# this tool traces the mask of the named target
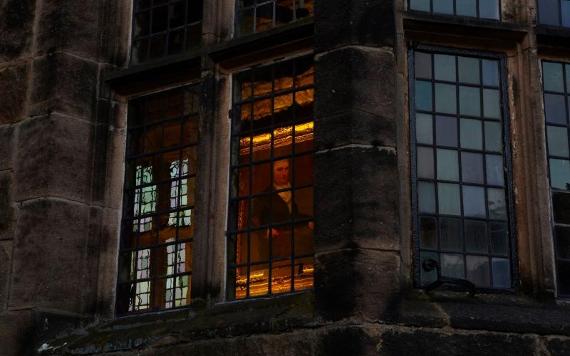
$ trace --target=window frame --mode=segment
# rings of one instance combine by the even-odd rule
[[[234,38],[241,38],[247,36],[259,34],[296,23],[305,19],[314,17],[314,13],[302,18],[298,18],[294,10],[293,14],[293,18],[290,22],[279,25],[276,24],[276,12],[275,7],[278,0],[251,0],[255,3],[249,8],[253,10],[253,27],[251,32],[243,33],[241,31],[241,13],[240,0],[235,0],[234,5],[234,24],[233,28],[234,32]],[[266,4],[273,3],[273,8],[272,25],[269,29],[261,31],[256,31],[256,10],[259,6],[258,7],[258,2],[263,2],[262,6]],[[291,0],[293,3],[295,8],[298,0]],[[314,0],[312,0],[314,5]]]
[[[136,216],[129,217],[127,212],[134,207],[135,201],[130,202],[128,198],[134,198],[127,194],[129,181],[128,161],[133,162],[133,158],[129,158],[129,133],[132,129],[131,118],[134,113],[134,102],[155,96],[164,95],[171,92],[188,90],[194,92],[198,101],[198,108],[201,104],[200,91],[202,83],[201,78],[190,81],[174,85],[161,87],[153,90],[128,97],[126,102],[127,110],[125,116],[125,134],[124,149],[121,160],[124,170],[122,176],[120,214],[118,229],[117,260],[116,280],[115,282],[114,317],[119,319],[156,313],[171,312],[191,307],[191,302],[193,298],[194,264],[196,251],[195,244],[200,235],[196,233],[197,221],[195,211],[204,205],[198,196],[199,184],[195,184],[194,199],[194,205],[184,208],[170,209],[166,211],[156,211],[151,214],[152,219],[162,215],[176,213],[179,220],[183,218],[178,215],[186,209],[193,210],[190,216],[191,222],[194,226],[193,237],[187,240],[178,241],[178,226],[174,242],[161,242],[142,249],[138,245],[133,248],[124,248],[126,236],[125,228],[132,232],[132,221]],[[136,284],[137,278],[121,281],[121,275],[124,271],[122,255],[127,252],[136,252],[136,261],[129,260],[129,264],[138,263],[138,252],[148,250],[152,259],[152,250],[158,248],[164,248],[165,256],[165,269],[169,267],[168,263],[167,250],[168,246],[175,246],[174,267],[178,265],[177,257],[179,251],[177,246],[181,244],[191,244],[191,263],[189,272],[179,273],[175,270],[173,275],[166,274],[155,276],[149,271],[149,277],[143,280],[152,282],[158,279],[163,280],[165,284],[162,292],[176,288],[178,277],[185,275],[189,276],[187,301],[186,305],[176,306],[176,295],[172,296],[172,307],[153,308],[150,298],[154,292],[151,287],[149,293],[149,305],[147,309],[137,310],[133,305],[133,310],[128,310],[129,299],[125,295],[121,295],[121,285]],[[168,119],[163,119],[156,123],[138,125],[134,127],[159,126],[178,119],[182,123],[185,116],[197,115],[196,127],[197,141],[192,144],[185,144],[181,142],[177,145],[166,150],[162,147],[157,151],[142,154],[142,156],[161,154],[172,151],[180,151],[180,156],[185,149],[196,148],[196,154],[199,155],[199,148],[202,144],[199,129],[202,121],[200,108],[198,111]],[[196,172],[193,176],[189,174],[187,178],[180,177],[166,181],[158,181],[154,184],[145,186],[154,186],[158,195],[160,184],[180,182],[184,179],[194,179],[196,183],[200,174],[200,157],[197,158]],[[174,278],[174,288],[168,288],[166,281],[170,278]],[[119,310],[119,306],[126,304],[127,308],[123,311]],[[172,183],[169,189],[172,190]],[[180,189],[178,184],[176,189]],[[133,187],[131,190],[136,191]]]
[[[503,23],[502,8],[502,4],[504,0],[498,0],[498,19],[490,18],[480,17],[480,13],[479,2],[482,0],[476,0],[476,9],[477,15],[475,16],[460,15],[456,14],[457,10],[456,2],[462,0],[453,0],[453,8],[454,14],[449,14],[434,12],[433,6],[433,2],[438,0],[429,0],[430,4],[430,8],[429,11],[426,11],[412,8],[411,4],[412,0],[406,0],[407,12],[418,14],[433,16],[440,16],[454,18],[471,20],[474,19],[478,21],[482,21],[494,23]]]
[[[292,287],[290,291],[281,293],[272,293],[270,283],[267,294],[256,296],[249,295],[249,281],[245,297],[237,298],[235,288],[238,265],[237,261],[232,267],[230,252],[236,248],[231,246],[231,235],[238,235],[240,230],[237,226],[237,206],[233,204],[235,200],[243,200],[245,197],[232,195],[233,186],[232,185],[233,171],[242,165],[234,165],[232,156],[239,155],[239,146],[235,147],[236,132],[234,128],[235,120],[240,120],[236,106],[249,102],[253,103],[258,100],[272,99],[277,96],[291,94],[294,106],[295,93],[306,90],[313,90],[313,103],[312,118],[309,122],[314,122],[314,115],[315,91],[316,85],[314,51],[302,51],[284,57],[268,58],[254,64],[239,68],[231,73],[231,82],[228,88],[230,109],[229,118],[229,152],[227,164],[228,174],[226,197],[227,205],[225,211],[226,228],[223,237],[225,242],[224,289],[223,297],[225,302],[246,302],[260,299],[275,298],[296,294],[312,292],[314,288],[314,273],[311,288],[296,290]],[[313,67],[313,84],[298,87],[293,83],[291,88],[280,91],[274,91],[273,84],[270,92],[258,96],[252,91],[250,98],[243,100],[238,92],[238,77],[242,74],[262,68],[275,66],[285,62],[292,62],[305,58],[311,58]],[[252,167],[257,165],[270,164],[283,159],[291,159],[298,156],[310,156],[314,159],[316,151],[314,146],[311,150],[297,154],[292,150],[291,154],[275,159],[272,148],[270,158],[254,162],[250,162],[247,166]],[[310,219],[300,220],[293,219],[292,222],[315,222],[314,212]],[[259,129],[253,129],[248,132],[254,135],[264,132]],[[252,258],[248,252],[248,260],[247,264],[248,274],[252,263],[248,261]],[[297,187],[292,184],[292,192],[309,186],[303,186]],[[289,123],[293,126],[308,122],[301,122],[293,120]],[[290,176],[295,175],[294,163],[290,170]],[[311,187],[314,193],[315,182],[313,174]],[[271,254],[267,263],[271,272]],[[256,196],[253,192],[249,192],[248,198]],[[289,258],[296,257],[293,250]],[[315,207],[314,194],[313,192],[313,212]],[[256,228],[247,227],[247,232]],[[313,250],[311,256],[314,260],[315,255]],[[297,73],[293,72],[293,82]],[[275,226],[271,222],[267,227]],[[298,258],[310,258],[304,255]],[[284,223],[277,223],[278,227]],[[291,278],[292,285],[295,278]],[[238,243],[236,237],[234,244]],[[268,280],[272,277],[270,272]],[[272,109],[272,121],[273,119],[273,107]],[[273,126],[268,130],[274,130]],[[314,127],[313,129],[313,141],[314,139]],[[251,199],[250,204],[249,210],[251,210]],[[290,267],[294,269],[294,264]],[[237,148],[238,152],[234,152]]]
[[[544,128],[543,137],[545,145],[545,154],[547,169],[549,201],[550,209],[549,219],[551,231],[551,240],[553,248],[553,252],[554,278],[556,282],[556,297],[562,300],[570,300],[570,293],[564,294],[560,293],[559,254],[557,231],[557,226],[570,227],[570,224],[558,223],[555,220],[554,193],[560,193],[570,195],[570,190],[563,190],[552,187],[551,179],[550,158],[570,160],[570,156],[566,158],[559,156],[550,154],[550,149],[548,137],[548,126],[559,127],[564,127],[569,135],[570,133],[570,81],[567,80],[570,78],[570,60],[564,59],[539,58],[539,63],[541,86],[541,95],[543,102]],[[564,103],[566,111],[566,125],[562,125],[557,123],[548,122],[546,116],[546,107],[545,94],[555,94],[564,96]],[[550,63],[561,64],[563,69],[562,77],[563,91],[562,93],[544,89],[544,63]],[[570,138],[568,141],[570,151]],[[570,263],[567,260],[563,262]]]
[[[412,258],[413,284],[414,288],[421,289],[426,287],[422,285],[421,276],[420,233],[420,226],[418,198],[418,188],[416,130],[415,85],[415,51],[424,51],[434,54],[441,54],[457,56],[471,56],[480,59],[499,60],[499,75],[500,91],[502,99],[501,106],[503,136],[503,166],[507,168],[505,172],[505,193],[509,233],[508,240],[510,247],[510,266],[511,288],[475,287],[478,292],[498,294],[511,293],[520,285],[520,274],[518,266],[518,253],[514,188],[510,182],[513,182],[513,162],[512,158],[509,101],[507,63],[505,54],[493,52],[421,44],[417,44],[409,47],[407,51],[408,105],[410,137],[410,152],[411,208]],[[432,104],[435,111],[435,95],[432,95]],[[430,80],[433,86],[435,80],[433,74]],[[460,215],[459,219],[465,219],[464,215]],[[432,61],[432,73],[435,66]],[[465,252],[460,253],[465,256]]]
[[[548,27],[560,29],[566,29],[570,30],[570,23],[567,27],[563,25],[562,10],[562,2],[566,0],[556,0],[558,3],[557,11],[558,17],[558,23],[557,25],[549,24],[541,22],[541,5],[540,5],[542,0],[536,0],[536,22],[537,26],[546,27]],[[570,14],[569,17],[570,19]]]
[[[154,0],[147,0],[151,2],[149,6],[140,10],[139,3],[144,0],[132,0],[130,35],[128,60],[130,66],[150,63],[173,56],[179,55],[196,48],[200,47],[202,43],[202,37],[204,18],[204,0],[165,0],[165,3],[158,6],[154,4]],[[170,34],[174,31],[170,29],[170,5],[179,1],[185,3],[184,24],[177,27],[176,29],[184,29],[184,39],[181,50],[175,53],[169,53]],[[162,55],[155,57],[150,57],[151,49],[150,41],[146,46],[145,56],[143,60],[135,60],[135,41],[143,39],[149,40],[160,35],[166,35],[163,45]],[[166,29],[155,33],[152,32],[153,20],[153,9],[159,7],[166,7],[168,12],[167,23]],[[137,14],[147,11],[149,14],[149,33],[145,35],[137,37],[135,35],[135,31],[137,23]],[[195,22],[189,22],[188,15],[188,7],[191,1],[201,1],[201,9],[200,20]],[[200,30],[200,34],[198,38],[199,43],[188,45],[189,29],[195,26],[199,26]]]

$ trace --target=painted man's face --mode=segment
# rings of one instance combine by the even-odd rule
[[[277,185],[287,185],[289,182],[289,164],[288,160],[280,160],[273,163],[273,176],[274,184]]]

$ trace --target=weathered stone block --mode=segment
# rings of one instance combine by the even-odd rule
[[[15,217],[13,205],[12,184],[12,173],[9,171],[0,172],[0,240],[5,239],[10,239],[13,231]]]
[[[26,64],[22,64],[18,65],[13,65],[0,68],[0,125],[9,123],[13,123],[22,120],[26,114],[25,111],[25,106],[27,97],[28,79],[29,66]]]
[[[22,56],[30,51],[30,46],[32,41],[32,37],[34,14],[36,4],[36,0],[4,0],[0,6],[0,62],[8,61]]]
[[[532,355],[536,354],[537,339],[532,337],[514,334],[498,334],[482,332],[466,334],[462,333],[426,331],[417,329],[397,329],[382,333],[379,349],[379,355],[462,355],[469,356],[498,354],[508,356]]]
[[[355,109],[347,112],[325,117],[317,116],[315,119],[315,130],[317,133],[315,137],[315,144],[317,151],[343,146],[351,144],[390,147],[396,147],[396,123],[393,117],[388,118],[373,114],[362,110]]]
[[[316,355],[323,356],[344,356],[349,355],[353,356],[378,355],[376,350],[379,339],[378,331],[374,329],[367,329],[360,326],[344,326],[326,330],[319,339]]]
[[[30,116],[46,115],[51,112],[55,111],[87,120],[93,120],[95,110],[98,75],[98,67],[97,63],[62,53],[56,53],[34,59],[33,82],[31,101]]]
[[[383,320],[388,318],[393,308],[392,304],[397,300],[400,289],[400,256],[395,253],[372,250],[354,249],[347,249],[339,251],[317,254],[315,260],[315,308],[318,315],[326,320],[338,320],[351,317],[360,317],[370,320]]]
[[[13,163],[12,160],[12,153],[14,150],[13,144],[14,140],[14,127],[10,125],[2,125],[0,128],[0,170],[3,170],[11,168]]]
[[[35,347],[33,312],[23,310],[21,311],[5,313],[0,314],[0,356],[26,356],[35,354],[34,345]]]
[[[0,241],[0,312],[3,312],[5,309],[7,300],[8,292],[8,285],[9,277],[11,273],[12,249],[12,241]]]
[[[551,337],[553,338],[548,338],[545,342],[547,350],[551,356],[561,356],[570,354],[570,339],[566,338]]]
[[[391,122],[392,133],[395,137],[396,108],[395,75],[395,60],[392,50],[384,48],[380,49],[367,47],[349,47],[328,52],[317,57],[316,70],[316,85],[318,89],[316,95],[315,116],[324,121],[331,115],[359,110],[374,115]],[[360,123],[354,122],[355,126]]]
[[[97,258],[95,254],[90,254],[87,248],[89,208],[84,205],[68,201],[49,199],[39,199],[26,202],[21,206],[14,243],[13,270],[9,306],[14,308],[31,307],[43,307],[80,313],[86,307],[84,302],[94,291],[88,287],[92,281],[87,281],[86,268]]]
[[[348,44],[359,44],[377,46],[393,46],[395,41],[395,27],[393,2],[382,0],[360,1],[331,0],[329,1],[316,1],[315,6],[315,49],[317,53],[325,51]]]
[[[16,200],[21,201],[26,199],[51,195],[84,202],[88,197],[91,178],[91,144],[92,126],[88,123],[59,115],[54,113],[48,116],[43,116],[30,119],[21,124],[18,139],[18,147],[17,164],[15,168],[15,180],[17,181]]]
[[[69,1],[51,0],[44,0],[42,3],[38,29],[38,54],[45,54],[56,51],[63,51],[95,60],[98,54],[99,20],[99,7],[100,1],[96,0]]]
[[[129,40],[132,29],[130,20],[132,15],[132,3],[125,1],[103,0],[105,1],[99,1],[100,5],[99,23],[100,37],[100,43],[106,44],[100,47],[100,59],[106,62],[121,66],[126,64],[128,61],[129,46],[130,44]]]
[[[354,246],[380,249],[395,250],[399,249],[399,183],[395,151],[383,148],[371,147],[346,147],[342,149],[320,152],[315,157],[315,179],[318,183],[315,187],[315,200],[318,204],[315,209],[316,227],[316,252]]]

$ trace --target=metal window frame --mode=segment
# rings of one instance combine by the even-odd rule
[[[175,262],[179,251],[179,244],[190,244],[193,251],[194,236],[188,239],[179,240],[180,224],[176,224],[176,232],[174,241],[167,241],[142,247],[138,244],[141,234],[140,225],[136,233],[136,243],[134,247],[126,247],[125,242],[128,230],[131,234],[135,220],[149,217],[154,218],[173,213],[177,213],[177,219],[181,219],[178,214],[185,211],[196,209],[194,205],[159,210],[158,205],[153,213],[135,216],[133,211],[134,203],[133,197],[137,189],[142,192],[142,188],[150,186],[159,186],[166,183],[178,182],[180,187],[182,180],[196,179],[196,174],[179,175],[174,178],[166,179],[136,186],[130,183],[129,170],[125,168],[122,193],[122,207],[120,229],[119,249],[118,253],[119,275],[116,281],[116,306],[130,303],[130,295],[121,295],[122,286],[135,285],[141,282],[152,282],[162,280],[166,283],[167,279],[174,278],[174,290],[176,290],[178,278],[189,277],[189,290],[191,291],[191,279],[193,274],[192,270],[179,273],[176,262],[173,274],[152,275],[150,271],[148,278],[138,279],[140,278],[121,280],[120,275],[123,269],[121,266],[125,263],[124,254],[134,254],[138,257],[138,252],[148,249],[152,252],[156,249],[165,249],[169,246],[174,246]],[[179,122],[182,128],[185,123],[189,122],[188,118],[200,114],[199,110],[185,115],[180,115],[150,123],[138,125],[133,125],[135,113],[135,106],[137,101],[159,95],[168,96],[171,92],[188,90],[196,92],[196,100],[200,100],[200,82],[196,81],[151,92],[128,99],[127,133],[125,155],[125,166],[142,157],[150,157],[170,152],[177,152],[181,163],[184,150],[194,147],[197,151],[199,144],[199,136],[194,143],[186,144],[181,141],[185,131],[180,130],[180,141],[178,145],[169,148],[142,154],[129,154],[130,135],[133,130],[144,130],[148,127],[162,126],[166,123],[173,122]],[[171,301],[174,307],[153,308],[152,300],[154,292],[151,286],[149,293],[149,309],[137,310],[134,306],[132,311],[127,310],[120,312],[115,306],[115,317],[126,317],[134,315],[188,308],[190,304],[176,307],[176,299],[174,293]],[[179,206],[181,197],[179,193],[176,198]],[[132,265],[132,259],[127,262]],[[162,293],[167,291],[166,286]]]
[[[141,9],[140,4],[141,0],[133,0],[132,13],[130,44],[131,49],[129,62],[139,64],[153,61],[170,56],[182,53],[192,48],[194,46],[187,46],[189,28],[202,24],[203,18],[203,0],[167,0],[163,3],[157,5],[153,4],[155,0],[147,0],[151,2],[148,7]],[[174,28],[170,29],[170,5],[179,2],[184,3],[185,12],[184,15],[184,24]],[[153,22],[153,10],[160,7],[166,7],[168,11],[167,26],[165,30],[157,32],[152,32]],[[170,39],[170,35],[173,31],[184,29],[184,38],[182,46],[182,50],[178,53],[168,53]],[[149,31],[147,35],[135,37],[135,32],[137,21],[137,15],[145,12],[149,13]],[[163,46],[162,55],[155,58],[150,58],[151,45],[149,40],[161,35],[166,36]],[[199,21],[189,22],[188,15],[188,7],[191,1],[202,1],[202,13]],[[133,49],[135,42],[141,40],[148,40],[149,42],[146,47],[144,60],[135,62],[134,53]]]
[[[540,5],[541,0],[536,0],[536,20],[539,25],[544,26],[550,26],[558,28],[570,28],[570,26],[564,26],[562,23],[562,1],[565,1],[563,0],[557,0],[558,4],[557,8],[558,22],[556,25],[546,24],[541,22]]]
[[[457,2],[462,0],[453,0],[453,14],[446,14],[442,13],[434,12],[433,7],[433,2],[438,0],[429,0],[430,4],[430,8],[429,11],[418,10],[411,7],[411,0],[406,0],[407,7],[407,11],[421,13],[423,14],[426,13],[437,16],[444,16],[458,18],[471,19],[475,19],[483,21],[496,22],[503,22],[502,9],[502,0],[498,0],[498,9],[499,15],[498,19],[480,17],[480,10],[479,5],[481,0],[476,0],[476,11],[477,15],[475,16],[457,15]]]
[[[511,288],[486,288],[476,287],[477,291],[487,293],[511,293],[520,285],[519,278],[517,243],[516,218],[514,211],[514,187],[508,183],[513,181],[511,144],[510,139],[510,117],[508,105],[508,83],[506,55],[493,52],[469,50],[418,44],[408,47],[408,105],[410,125],[410,153],[412,217],[413,267],[413,279],[415,288],[423,288],[421,283],[420,226],[417,186],[418,182],[417,169],[416,120],[415,97],[415,51],[423,51],[432,54],[444,54],[456,56],[469,56],[484,59],[499,60],[499,81],[501,97],[500,103],[501,107],[503,136],[503,165],[507,168],[505,174],[505,195],[508,221],[506,223],[509,229],[508,241],[510,245],[510,260]],[[458,69],[456,66],[456,86],[459,87]],[[434,81],[433,60],[432,62],[432,76],[430,80],[433,86]],[[435,113],[435,95],[432,95],[432,105]],[[461,214],[457,219],[466,219]],[[462,186],[461,181],[453,182]],[[487,257],[491,258],[493,256],[488,252]],[[466,256],[467,254],[464,250],[461,255]],[[492,221],[486,217],[485,222]],[[434,141],[434,151],[437,146]],[[459,100],[457,93],[455,100]],[[460,235],[464,238],[463,231]],[[436,196],[436,208],[437,206],[437,194]],[[434,181],[438,181],[436,176]],[[483,88],[482,84],[478,87]]]
[[[300,0],[291,0],[293,3],[293,18],[289,23],[285,24],[277,25],[276,23],[277,13],[277,4],[278,0],[250,0],[254,3],[250,6],[246,7],[240,7],[240,0],[236,0],[234,6],[234,33],[237,35],[234,37],[241,37],[266,31],[268,30],[261,31],[257,31],[257,27],[256,20],[257,9],[262,6],[269,4],[273,4],[272,26],[269,30],[289,24],[291,24],[304,18],[305,17],[299,18],[297,16],[297,2]],[[253,12],[252,16],[253,20],[253,24],[252,31],[244,34],[240,31],[241,23],[241,11],[248,10],[253,8]],[[315,15],[313,14],[307,17],[312,17]]]
[[[273,131],[275,129],[273,105],[271,109],[271,127],[254,130],[252,119],[247,131],[250,138],[257,134],[271,130],[271,146],[269,159],[259,160],[254,161],[250,159],[248,163],[239,164],[239,142],[241,137],[235,126],[240,121],[241,112],[237,110],[241,105],[267,99],[273,100],[276,96],[292,95],[294,104],[296,92],[315,88],[314,78],[313,84],[299,87],[293,82],[292,87],[284,90],[276,91],[274,86],[275,82],[275,73],[274,68],[281,63],[292,62],[292,77],[294,82],[296,75],[296,61],[310,57],[312,53],[301,53],[290,57],[279,58],[243,69],[232,74],[231,110],[229,115],[230,123],[230,154],[227,215],[226,244],[226,300],[230,301],[251,300],[301,292],[305,290],[295,291],[295,259],[314,258],[314,254],[296,256],[294,242],[294,228],[296,224],[314,221],[314,216],[307,219],[293,219],[289,221],[278,223],[271,223],[254,227],[248,226],[244,229],[237,229],[237,223],[239,202],[244,200],[249,202],[248,207],[248,216],[251,216],[253,198],[260,196],[270,196],[281,191],[290,191],[292,195],[291,200],[295,200],[295,191],[315,186],[313,178],[313,184],[296,186],[295,181],[295,164],[290,165],[291,189],[278,190],[269,194],[259,193],[254,195],[252,191],[246,196],[241,196],[233,193],[234,187],[231,181],[235,178],[233,172],[247,166],[250,171],[248,184],[251,190],[253,178],[252,173],[253,167],[265,164],[271,164],[276,161],[310,155],[314,157],[315,149],[296,154],[294,128],[292,135],[292,145],[291,153],[282,157],[274,157],[274,146]],[[269,239],[269,252],[268,261],[251,262],[251,255],[248,250],[246,264],[234,262],[238,235],[246,233],[248,249],[251,244],[251,232],[261,231],[280,226],[290,226],[292,231],[291,238],[291,256],[276,259],[272,255],[272,239]],[[272,88],[270,93],[255,96],[252,86],[251,96],[247,99],[241,99],[239,91],[239,76],[250,72],[251,83],[254,83],[254,74],[257,69],[271,67]],[[291,265],[291,288],[289,292],[276,294],[272,293],[272,263],[289,260]],[[251,267],[258,265],[268,265],[268,293],[258,296],[250,296],[250,279]],[[236,299],[236,285],[237,269],[247,267],[247,284],[245,298]],[[293,126],[311,121],[299,121],[295,117],[287,123]],[[250,152],[253,152],[253,140],[250,140]],[[271,168],[270,173],[270,180],[273,181],[273,172]],[[253,104],[251,111],[253,115]]]
[[[570,224],[556,223],[554,215],[554,194],[559,193],[570,194],[570,190],[563,190],[552,187],[550,169],[550,158],[562,159],[570,161],[570,157],[563,157],[550,154],[550,150],[548,138],[548,126],[552,126],[561,128],[565,128],[569,138],[568,141],[569,153],[570,151],[570,83],[566,80],[570,77],[570,73],[567,73],[567,67],[570,68],[570,62],[558,61],[547,59],[540,59],[541,85],[543,103],[546,94],[555,94],[564,96],[564,100],[566,111],[566,125],[554,123],[548,123],[546,120],[546,105],[544,105],[544,113],[545,117],[544,126],[544,135],[546,150],[545,152],[547,161],[547,175],[549,183],[550,197],[550,207],[551,211],[550,218],[550,222],[555,261],[554,262],[556,286],[556,294],[558,298],[569,299],[570,294],[561,294],[559,286],[560,284],[560,277],[558,265],[559,261],[570,262],[570,259],[563,259],[559,257],[559,253],[557,245],[557,235],[556,230],[557,226],[570,227]],[[553,63],[562,65],[563,92],[546,91],[544,87],[544,63]]]

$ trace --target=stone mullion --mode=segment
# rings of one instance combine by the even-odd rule
[[[397,116],[396,63],[394,45],[394,14],[392,1],[374,1],[354,0],[348,1],[317,2],[315,13],[316,79],[315,142],[317,151],[315,157],[315,185],[316,217],[315,243],[316,269],[315,281],[316,309],[321,317],[331,320],[350,318],[382,319],[389,310],[391,299],[399,290],[400,278],[399,196],[400,184],[396,154],[396,134]]]

